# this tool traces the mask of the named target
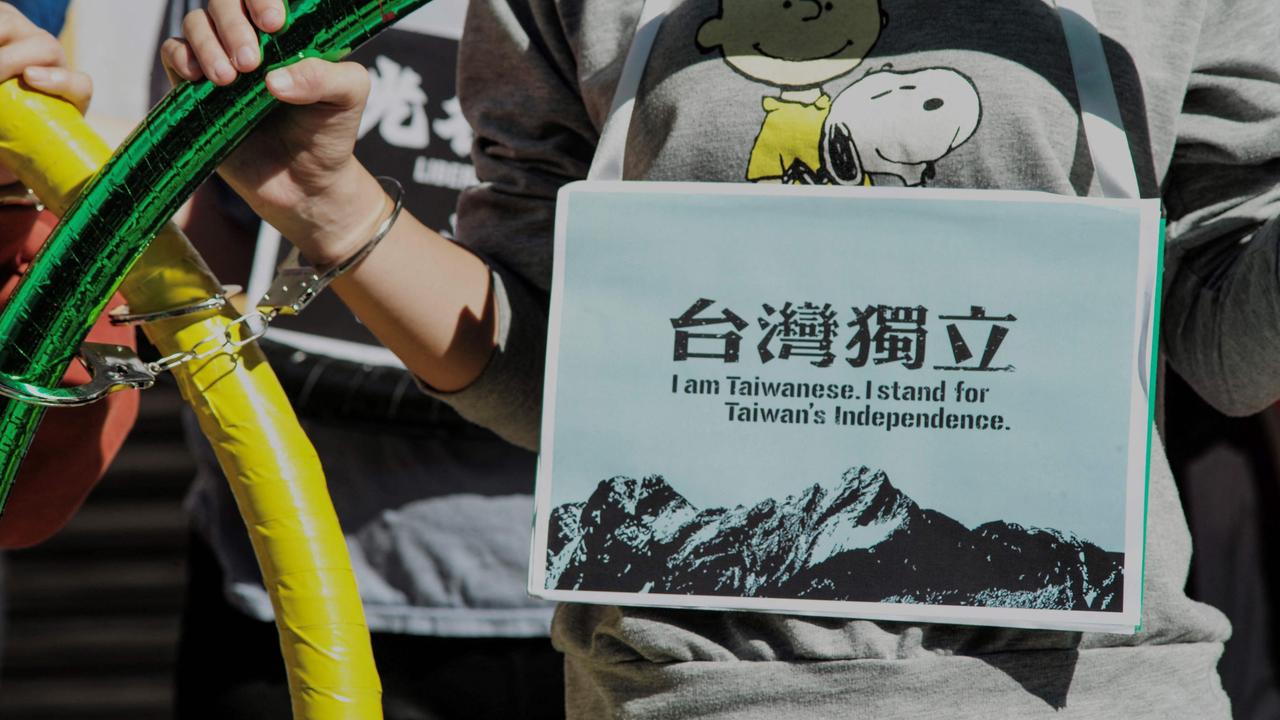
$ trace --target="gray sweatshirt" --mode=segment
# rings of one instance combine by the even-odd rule
[[[874,99],[860,120],[860,138],[893,127],[897,143],[860,151],[860,169],[876,184],[1038,190],[1071,195],[1100,194],[1080,122],[1071,65],[1056,10],[1046,2],[859,0],[676,0],[646,69],[628,142],[627,179],[768,182],[792,169],[839,174],[816,155],[817,128],[842,91],[876,73],[901,73],[903,81]],[[1226,718],[1230,713],[1214,667],[1230,628],[1220,613],[1183,595],[1191,542],[1158,437],[1152,464],[1142,630],[1133,636],[801,618],[777,615],[562,605],[552,635],[567,659],[569,715],[573,718],[988,718]],[[1271,0],[1096,0],[1099,23],[1144,197],[1163,196],[1170,217],[1162,347],[1168,359],[1210,401],[1230,414],[1254,412],[1280,398],[1280,254],[1280,3]],[[564,183],[585,177],[642,4],[639,0],[472,0],[462,52],[460,99],[477,136],[473,157],[483,184],[462,196],[457,236],[495,268],[502,344],[474,386],[446,397],[461,413],[525,446],[537,448],[555,193]],[[975,132],[959,146],[938,145],[902,100],[926,68],[966,77],[981,99]]]

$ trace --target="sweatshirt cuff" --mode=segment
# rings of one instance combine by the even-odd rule
[[[539,443],[542,389],[545,361],[546,319],[532,295],[520,280],[495,267],[491,271],[498,326],[497,344],[485,368],[477,379],[465,388],[452,392],[441,392],[415,376],[416,383],[423,392],[451,405],[463,418],[492,431],[514,445],[537,452]]]

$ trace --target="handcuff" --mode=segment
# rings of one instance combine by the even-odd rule
[[[38,211],[44,209],[34,191],[17,183],[13,183],[8,185],[0,186],[0,209],[12,207],[34,209]]]
[[[210,335],[183,351],[148,362],[142,361],[130,347],[111,344],[85,342],[80,345],[77,356],[92,376],[89,382],[78,386],[51,388],[41,387],[0,373],[0,397],[27,403],[51,407],[77,407],[97,402],[113,392],[128,389],[147,389],[153,385],[158,375],[186,363],[201,360],[221,352],[231,352],[264,336],[271,322],[280,315],[298,315],[330,284],[365,259],[390,232],[403,208],[404,188],[395,178],[379,175],[377,179],[393,201],[391,212],[377,227],[371,238],[347,258],[321,268],[301,264],[301,253],[295,247],[279,265],[271,285],[252,310],[242,314],[229,323],[220,335]],[[211,297],[177,307],[142,313],[132,313],[127,306],[120,306],[107,315],[113,325],[138,325],[199,313],[219,310],[230,304],[230,297],[241,291],[239,286],[227,285]],[[0,196],[0,205],[39,206],[33,192],[28,191],[24,196]]]

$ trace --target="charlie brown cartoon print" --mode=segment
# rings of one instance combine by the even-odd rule
[[[854,71],[874,46],[886,21],[878,0],[721,0],[719,14],[705,21],[697,32],[697,43],[704,52],[719,51],[729,67],[748,78],[778,88],[780,95],[763,98],[765,117],[751,154],[747,172],[747,180],[780,182],[796,162],[813,172],[820,166],[819,145],[824,123],[831,106],[831,98],[822,91],[823,84]]]
[[[756,182],[923,185],[933,174],[934,163],[968,140],[975,132],[982,113],[977,89],[967,76],[945,67],[899,72],[888,66],[867,73],[833,100],[824,90],[825,84],[850,73],[862,65],[890,23],[878,0],[720,0],[718,14],[701,23],[695,40],[703,52],[718,52],[732,71],[777,89],[778,94],[763,97],[764,120],[750,153],[745,179]]]

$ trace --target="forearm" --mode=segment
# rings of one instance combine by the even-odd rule
[[[517,445],[536,451],[539,443],[539,427],[546,326],[546,297],[514,272],[487,263],[471,251],[431,231],[407,213],[402,213],[380,245],[332,285],[333,289],[384,345],[393,351],[420,380],[423,390],[451,404],[462,416]],[[356,250],[388,213],[386,196],[371,176],[344,185],[345,199],[329,204],[341,217],[363,217],[363,228],[349,232],[362,239],[340,253],[319,255],[321,263],[336,261]],[[329,233],[328,244],[340,246],[329,227],[299,236],[304,247],[319,234]]]
[[[334,282],[332,287],[375,336],[402,359],[411,372],[439,391],[450,392],[466,388],[483,372],[493,352],[497,338],[497,322],[490,271],[486,263],[471,252],[432,231],[407,212],[402,212],[386,237],[371,254]],[[342,244],[331,238],[329,246],[347,245],[345,255],[365,241],[387,212],[385,194],[377,182],[365,171],[344,194],[345,215],[366,220],[353,226],[366,228]],[[340,258],[319,258],[320,264]]]
[[[138,407],[138,391],[113,392],[105,400],[85,407],[49,409],[31,444],[0,521],[0,548],[28,547],[50,537],[70,520],[117,454],[135,420]],[[57,221],[51,214],[9,209],[0,212],[0,307],[6,302],[9,295],[27,269]],[[115,295],[89,332],[86,341],[131,346],[135,345],[132,327],[112,325],[105,314],[123,302]],[[79,364],[71,364],[63,383],[76,386],[90,381],[89,372]]]

